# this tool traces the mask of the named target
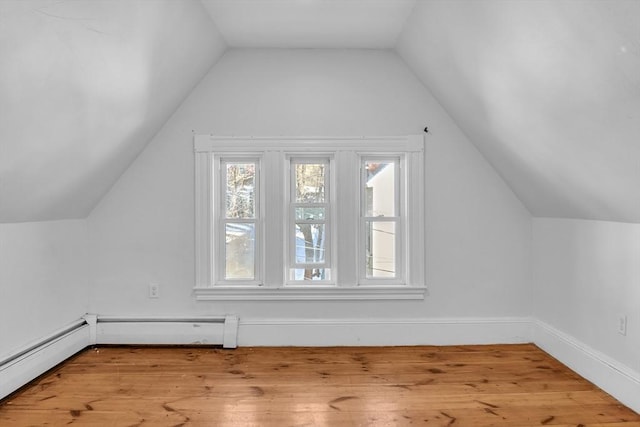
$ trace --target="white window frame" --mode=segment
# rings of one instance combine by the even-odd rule
[[[406,263],[402,263],[405,257],[403,244],[406,231],[405,222],[406,212],[405,199],[406,184],[402,179],[402,172],[405,168],[404,164],[405,160],[404,154],[396,155],[363,154],[360,157],[360,181],[359,185],[360,195],[359,241],[358,260],[359,282],[363,284],[374,285],[396,285],[405,283]],[[366,225],[368,221],[375,222],[394,222],[396,226],[395,245],[394,251],[396,264],[396,275],[392,278],[368,278],[366,272],[366,250],[364,240],[366,232]],[[395,166],[394,173],[394,217],[374,217],[365,215],[366,205],[365,185],[366,179],[366,171],[364,167],[364,163],[371,160],[388,161],[393,161]]]
[[[407,300],[424,299],[426,292],[425,276],[424,171],[424,135],[388,137],[332,138],[306,137],[220,137],[209,135],[194,135],[195,164],[195,198],[196,282],[193,293],[198,301],[269,300]],[[260,215],[259,228],[256,232],[256,281],[219,281],[214,267],[217,258],[215,228],[213,181],[217,182],[214,158],[234,158],[259,159],[259,203]],[[289,281],[291,242],[285,237],[285,231],[291,229],[293,210],[290,206],[290,158],[330,158],[330,212],[326,213],[331,229],[330,255],[331,281]],[[396,179],[399,213],[398,226],[402,231],[396,239],[397,251],[396,267],[400,273],[393,279],[367,279],[362,274],[364,267],[362,199],[363,187],[361,167],[364,159],[400,159]]]
[[[335,285],[335,268],[333,268],[332,257],[334,252],[333,245],[335,232],[334,221],[336,203],[333,190],[335,185],[333,169],[335,169],[333,153],[322,153],[288,154],[286,158],[287,164],[286,196],[287,214],[289,220],[287,225],[288,237],[286,244],[287,261],[286,272],[286,285],[290,286],[303,285],[303,283],[292,279],[290,275],[293,269],[316,268],[329,268],[332,276],[327,280],[312,281],[312,286]],[[326,163],[325,190],[325,202],[321,204],[325,209],[325,217],[324,222],[327,233],[325,243],[325,263],[300,264],[295,261],[296,240],[295,233],[290,233],[300,221],[295,219],[295,210],[300,204],[294,202],[295,187],[294,183],[295,171],[291,164],[314,163],[318,162]],[[304,287],[310,284],[305,282]]]
[[[227,223],[253,223],[255,227],[255,238],[254,257],[256,261],[254,267],[254,279],[226,279],[224,276],[225,268],[214,269],[213,283],[221,285],[235,285],[240,284],[253,286],[262,284],[263,258],[262,253],[264,246],[264,238],[262,233],[264,213],[262,208],[263,204],[262,198],[263,192],[261,184],[261,153],[242,153],[234,156],[213,156],[213,168],[212,175],[213,185],[217,187],[218,192],[212,195],[212,211],[213,215],[212,240],[213,251],[211,259],[221,262],[226,258],[226,244],[225,239]],[[222,164],[237,163],[255,163],[255,178],[254,219],[231,219],[225,217],[226,213],[224,197],[226,193],[225,180],[221,179],[222,173]]]

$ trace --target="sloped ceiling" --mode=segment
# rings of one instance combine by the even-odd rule
[[[85,217],[223,52],[226,47],[395,48],[534,215],[640,222],[640,0],[516,0],[189,0],[0,0],[0,222],[44,220]]]
[[[565,1],[515,1],[418,1],[396,49],[478,148],[493,165],[535,216],[580,218],[640,223],[640,0]]]
[[[204,4],[229,46],[235,47],[268,48],[393,48],[400,33],[415,4],[415,0],[202,0]]]
[[[0,222],[30,221],[85,217],[132,161],[224,50],[224,42],[199,1],[145,0],[39,1],[0,1]]]

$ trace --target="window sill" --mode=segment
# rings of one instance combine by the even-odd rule
[[[281,287],[277,288],[255,287],[225,286],[217,286],[213,287],[197,287],[193,289],[197,301],[289,301],[293,300],[304,301],[349,300],[424,300],[427,290],[423,287],[393,286],[383,286],[335,287]]]

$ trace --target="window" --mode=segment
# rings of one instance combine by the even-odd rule
[[[424,144],[422,136],[375,138],[231,138],[196,135],[194,143],[196,166],[196,274],[195,296],[199,300],[410,299],[424,299]]]
[[[291,157],[288,163],[290,169],[288,187],[289,187],[288,214],[290,220],[286,234],[289,242],[289,282],[311,281],[331,283],[331,237],[332,233],[330,220],[332,207],[330,196],[332,192],[330,182],[330,161],[329,157],[319,158]]]
[[[260,231],[261,219],[259,197],[260,192],[258,171],[259,167],[259,159],[235,159],[234,158],[217,158],[214,167],[214,176],[219,177],[220,186],[213,196],[217,198],[213,206],[213,215],[219,219],[213,234],[218,236],[215,258],[220,260],[218,264],[220,268],[213,270],[219,273],[216,283],[250,283],[257,284],[261,283],[260,264],[256,260],[260,258],[259,247],[256,243],[256,238]]]
[[[400,181],[397,176],[400,163],[400,157],[394,158],[363,158],[361,168],[361,235],[360,239],[364,253],[360,254],[361,259],[366,260],[361,264],[363,269],[360,273],[363,282],[373,282],[377,280],[389,280],[394,281],[399,278],[400,272],[396,261],[401,259],[401,245],[403,228],[400,224],[401,218],[401,205],[399,197],[402,192],[400,188]]]

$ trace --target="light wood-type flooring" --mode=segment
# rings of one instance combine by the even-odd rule
[[[85,350],[0,404],[0,426],[278,426],[437,426],[470,427],[495,426],[585,426],[622,427],[640,426],[640,416],[585,380],[533,345],[496,345],[492,346],[303,348],[240,348],[233,350],[207,348],[98,347]]]

